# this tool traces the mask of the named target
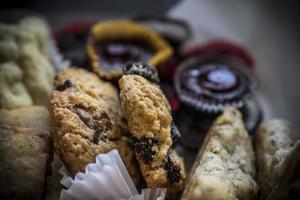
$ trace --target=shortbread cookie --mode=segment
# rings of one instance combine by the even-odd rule
[[[186,186],[182,199],[187,200],[218,200],[222,199],[231,200],[248,200],[256,198],[257,189],[257,185],[254,179],[255,177],[255,159],[251,139],[245,129],[240,112],[233,108],[227,108],[221,116],[216,119],[208,133],[205,139],[202,147],[196,159],[190,175],[189,182]]]
[[[24,74],[24,82],[34,102],[34,104],[41,105],[48,107],[49,103],[49,96],[51,92],[53,83],[53,78],[55,73],[53,67],[48,59],[40,52],[35,43],[25,41],[20,44],[20,50],[19,63],[22,70]]]
[[[258,169],[258,173],[257,180],[259,188],[260,199],[269,200],[282,199],[281,195],[287,187],[290,179],[292,177],[299,152],[300,146],[300,137],[299,135],[288,121],[282,120],[272,120],[261,124],[256,133],[255,138],[255,146],[257,159]]]
[[[17,60],[19,55],[19,51],[18,44],[16,39],[16,35],[18,28],[17,26],[9,24],[6,24],[0,23],[0,62],[12,62]]]
[[[0,125],[7,125],[20,127],[25,128],[31,128],[36,129],[42,131],[46,133],[50,133],[49,118],[49,114],[48,110],[44,107],[40,106],[27,106],[29,107],[24,107],[12,110],[0,109]]]
[[[20,28],[25,30],[29,32],[33,36],[34,40],[36,43],[40,52],[42,53],[44,57],[50,60],[50,54],[51,46],[50,48],[51,38],[51,34],[47,23],[43,19],[38,17],[30,16],[31,17],[26,17],[20,20],[19,24]]]
[[[0,108],[8,109],[12,109],[25,106],[29,106],[33,104],[32,100],[25,86],[22,81],[23,77],[23,73],[18,65],[12,62],[8,62],[4,63],[0,63]]]
[[[22,72],[22,81],[30,95],[34,104],[48,106],[49,104],[49,95],[52,89],[54,73],[54,69],[51,63],[49,54],[50,48],[50,34],[45,22],[38,18],[32,17],[21,19],[20,24],[0,24],[0,62],[13,62],[18,64]]]
[[[133,151],[130,145],[127,137],[128,131],[123,119],[119,103],[116,89],[111,84],[103,82],[94,74],[82,69],[67,69],[58,73],[55,79],[55,89],[52,93],[51,98],[51,133],[53,138],[55,150],[61,158],[66,167],[72,175],[84,170],[85,166],[89,163],[94,162],[97,154],[108,152],[115,148],[118,150],[130,174],[136,183],[138,182],[140,175],[136,162]]]
[[[172,148],[174,140],[178,139],[178,131],[173,122],[170,111],[170,107],[166,99],[159,86],[155,83],[148,80],[157,82],[157,78],[151,73],[157,73],[155,69],[146,64],[129,64],[124,69],[124,74],[119,81],[121,102],[124,114],[127,120],[130,133],[133,138],[135,152],[140,165],[140,169],[148,187],[164,187],[168,188],[169,196],[180,193],[183,187],[185,175],[183,163],[181,159]]]
[[[0,178],[0,193],[1,199],[24,200],[42,200],[45,194],[46,176],[49,171],[50,163],[52,156],[52,152],[49,135],[37,130],[26,128],[19,128],[11,126],[6,126],[0,125]]]

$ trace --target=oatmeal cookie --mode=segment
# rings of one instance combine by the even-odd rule
[[[290,180],[293,175],[294,170],[297,160],[297,156],[300,150],[300,137],[290,122],[283,120],[276,119],[262,123],[259,127],[256,133],[255,138],[255,146],[257,158],[258,170],[257,183],[258,181],[260,199],[272,200],[277,199],[282,199],[282,193],[286,190]]]
[[[28,128],[21,128],[10,126],[6,126],[0,125],[0,168],[0,193],[1,199],[27,200],[42,200],[45,194],[46,176],[49,171],[50,166],[50,162],[52,158],[52,152],[49,135],[37,130]]]
[[[127,127],[122,116],[121,110],[116,89],[111,84],[103,82],[94,74],[82,69],[67,69],[58,73],[55,78],[55,89],[52,93],[51,98],[51,132],[54,143],[54,148],[71,174],[74,175],[78,172],[83,170],[88,163],[94,162],[97,154],[108,152],[115,148],[118,150],[130,174],[136,183],[139,181],[139,171],[137,167],[134,154],[127,137],[128,131]]]
[[[186,186],[182,199],[187,200],[201,199],[210,200],[224,199],[229,200],[234,200],[238,199],[245,200],[255,199],[257,192],[257,185],[254,179],[255,175],[255,160],[254,153],[250,137],[245,129],[240,112],[233,108],[227,108],[221,116],[216,119],[213,124],[207,135],[196,159],[190,175],[189,182]]]
[[[173,140],[177,140],[177,129],[174,124],[170,111],[170,107],[166,99],[159,86],[155,83],[151,82],[146,79],[153,80],[154,76],[144,71],[148,69],[151,72],[156,73],[155,69],[146,64],[130,64],[124,68],[124,74],[119,81],[121,102],[124,114],[127,120],[130,133],[133,138],[135,152],[140,165],[141,170],[148,187],[168,187],[168,196],[176,195],[182,190],[185,176],[184,168],[182,160],[172,148]],[[134,71],[138,74],[143,74],[146,76],[136,75],[135,76]]]

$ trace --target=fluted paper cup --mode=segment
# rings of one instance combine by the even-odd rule
[[[61,168],[60,172],[63,176],[61,182],[66,188],[61,191],[60,198],[62,200],[88,200],[118,200],[122,199],[127,200],[163,200],[167,189],[151,189],[149,188],[143,189],[141,194],[139,194],[119,154],[117,150],[113,150],[110,152],[105,154],[101,154],[97,155],[95,163],[88,164],[85,169],[85,173],[81,172],[77,173],[73,180],[69,175],[69,174],[65,168]]]

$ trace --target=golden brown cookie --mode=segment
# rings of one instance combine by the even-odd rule
[[[119,81],[121,102],[124,114],[127,120],[130,133],[133,137],[134,147],[135,152],[140,165],[141,170],[148,187],[164,187],[168,188],[168,196],[174,196],[181,192],[184,183],[185,173],[182,158],[180,158],[172,148],[173,141],[176,131],[170,112],[170,107],[166,99],[159,86],[155,83],[148,81],[146,78],[157,81],[154,75],[155,71],[151,66],[139,64],[131,64],[125,67],[125,73]],[[135,75],[134,73],[139,74],[141,75]]]
[[[28,128],[21,128],[10,126],[6,126],[0,125],[0,193],[1,199],[24,200],[42,200],[45,194],[46,176],[49,171],[50,166],[50,162],[52,158],[52,152],[49,135],[40,131]]]
[[[224,113],[215,120],[207,135],[196,159],[190,175],[189,181],[185,189],[182,199],[187,200],[192,200],[197,199],[202,200],[217,200],[221,199],[232,200],[240,199],[247,200],[255,199],[257,192],[257,185],[254,179],[255,177],[255,160],[254,153],[250,137],[245,129],[240,112],[233,108],[229,108],[224,111]]]
[[[288,187],[289,182],[293,175],[294,169],[296,164],[300,149],[300,137],[298,132],[293,127],[290,122],[283,120],[276,119],[265,122],[260,125],[256,133],[255,138],[255,146],[257,158],[258,170],[257,183],[258,181],[259,189],[260,199],[268,200],[283,199],[282,195]]]
[[[116,148],[119,152],[130,174],[136,183],[139,181],[139,171],[137,167],[134,154],[127,137],[128,131],[123,119],[116,89],[111,84],[103,82],[94,74],[82,69],[66,69],[58,73],[55,78],[55,89],[52,93],[51,98],[51,132],[54,143],[54,148],[71,174],[74,175],[78,172],[83,170],[88,163],[94,162],[97,154],[108,152]]]

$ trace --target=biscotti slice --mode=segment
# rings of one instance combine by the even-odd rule
[[[130,174],[136,183],[139,181],[140,175],[133,151],[128,138],[128,129],[123,119],[117,92],[113,85],[102,81],[94,74],[82,69],[67,69],[59,72],[55,78],[55,90],[52,92],[50,113],[51,121],[51,133],[53,140],[55,150],[70,173],[74,176],[77,172],[84,171],[86,165],[95,161],[96,156],[101,153],[106,153],[114,149],[118,150]]]
[[[147,64],[134,63],[126,65],[124,69],[124,74],[119,81],[121,103],[125,117],[128,123],[129,131],[133,139],[135,153],[139,162],[141,171],[148,187],[166,187],[168,190],[167,197],[174,196],[182,191],[185,177],[185,173],[182,158],[179,157],[173,149],[172,145],[179,137],[177,128],[175,126],[170,111],[170,107],[158,84],[157,73],[155,69]]]
[[[1,199],[22,200],[42,200],[45,194],[46,176],[49,171],[50,166],[50,162],[52,158],[52,152],[49,135],[37,130],[26,128],[21,128],[10,126],[6,126],[0,125],[0,195]]]
[[[11,110],[1,109],[0,110],[0,125],[8,125],[20,127],[25,128],[31,128],[36,129],[42,131],[46,133],[50,133],[50,129],[49,114],[48,110],[45,107],[41,106],[27,106],[29,107],[24,107]]]
[[[205,138],[203,145],[199,152],[190,175],[189,181],[185,189],[182,200],[245,200],[256,199],[257,185],[254,179],[255,177],[255,159],[251,139],[245,129],[240,112],[233,108],[229,108],[224,111],[224,113],[216,119]]]
[[[292,126],[290,122],[283,120],[276,119],[268,121],[260,125],[256,133],[255,138],[255,146],[258,168],[258,173],[257,180],[259,187],[259,193],[260,199],[272,200],[281,199],[281,195],[288,185],[290,179],[293,174],[295,165],[297,160],[297,155],[299,154],[300,144],[299,135]]]

